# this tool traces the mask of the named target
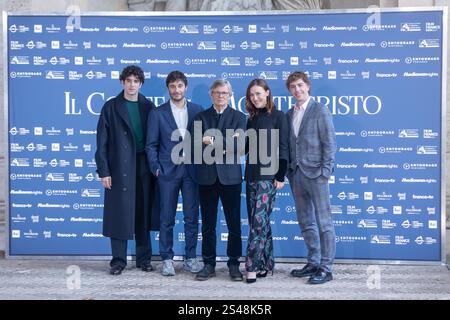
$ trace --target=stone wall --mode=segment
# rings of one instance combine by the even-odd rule
[[[44,12],[65,12],[72,6],[77,6],[81,12],[85,12],[90,11],[90,12],[119,11],[128,11],[128,0],[104,0],[100,1],[86,0],[31,0],[31,4],[30,11],[35,13]]]
[[[324,0],[244,0],[246,1],[238,0],[172,0],[168,1],[142,0],[128,0],[130,10],[135,11],[249,11],[272,10],[303,10],[324,8]]]

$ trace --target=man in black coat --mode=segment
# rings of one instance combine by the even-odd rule
[[[128,66],[121,72],[120,79],[124,90],[116,97],[106,102],[101,111],[97,127],[97,148],[95,156],[98,174],[105,189],[103,227],[103,236],[111,238],[112,258],[110,265],[110,274],[115,275],[121,274],[127,263],[127,240],[136,240],[136,266],[144,271],[152,271],[151,259],[152,253],[149,230],[158,230],[159,214],[154,207],[156,199],[154,177],[151,173],[146,160],[145,149],[147,129],[146,125],[149,114],[155,109],[155,105],[138,92],[144,82],[144,74],[142,68],[135,66]]]
[[[243,281],[243,276],[239,269],[239,259],[242,254],[241,225],[240,219],[242,171],[240,158],[245,150],[245,132],[246,120],[244,114],[234,109],[228,104],[232,95],[231,85],[227,80],[217,79],[209,89],[213,104],[210,108],[197,114],[194,123],[193,135],[194,147],[194,162],[196,166],[196,180],[199,184],[199,188],[202,222],[202,252],[204,267],[196,276],[196,280],[206,280],[215,275],[216,255],[216,236],[217,214],[219,199],[222,203],[228,230],[227,254],[229,258],[228,265],[230,277],[234,281]],[[197,161],[198,153],[201,153],[201,161]]]

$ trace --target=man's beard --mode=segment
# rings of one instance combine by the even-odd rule
[[[179,102],[184,101],[185,97],[183,95],[182,97],[178,99],[173,97],[172,95],[171,98],[174,102]]]

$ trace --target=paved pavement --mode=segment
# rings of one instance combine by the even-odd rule
[[[229,278],[226,263],[219,263],[216,269],[217,277],[202,282],[194,280],[194,276],[188,272],[181,270],[181,262],[176,262],[176,277],[165,277],[160,274],[161,262],[156,260],[153,264],[157,268],[153,272],[145,273],[134,267],[134,262],[130,262],[123,274],[119,276],[111,276],[107,273],[108,261],[64,260],[21,260],[0,258],[0,300],[31,299],[64,299],[71,300],[94,299],[154,299],[177,300],[237,300],[246,299],[250,300],[295,299],[343,299],[347,300],[364,299],[435,299],[450,300],[450,271],[447,266],[370,265],[360,264],[335,264],[334,280],[322,285],[308,285],[305,279],[292,278],[289,274],[290,270],[300,265],[288,263],[277,263],[273,276],[269,275],[253,284],[242,282],[232,282]]]
[[[181,270],[181,261],[176,266],[177,275],[173,277],[165,277],[160,274],[161,262],[154,263],[157,269],[149,274],[130,266],[119,276],[110,276],[107,272],[107,261],[73,261],[11,260],[0,259],[0,299],[96,299],[146,299],[193,300],[262,299],[350,299],[443,299],[450,300],[450,272],[446,266],[418,266],[378,265],[374,266],[351,264],[336,264],[334,272],[335,280],[322,285],[308,285],[305,279],[292,278],[288,272],[296,265],[290,264],[277,264],[274,274],[251,284],[243,282],[233,282],[228,278],[226,263],[219,263],[216,270],[217,276],[206,281],[196,281],[192,274]],[[367,274],[377,272],[371,279]]]
[[[206,281],[196,281],[192,274],[181,269],[181,262],[175,262],[177,275],[173,277],[165,277],[161,275],[161,261],[153,262],[156,271],[145,273],[134,267],[134,262],[130,261],[128,266],[121,276],[111,276],[107,273],[108,261],[82,260],[24,260],[0,258],[0,300],[32,299],[56,299],[75,300],[92,299],[96,300],[115,299],[217,300],[304,299],[343,299],[347,300],[364,299],[435,299],[450,300],[450,271],[447,265],[434,266],[384,265],[350,264],[334,264],[334,280],[322,285],[308,285],[305,279],[292,278],[289,274],[290,270],[300,265],[289,263],[277,263],[274,274],[251,284],[230,281],[228,270],[225,263],[218,263],[216,270],[217,276]],[[5,247],[4,227],[0,225],[0,251]],[[450,229],[447,229],[447,250],[450,251]]]

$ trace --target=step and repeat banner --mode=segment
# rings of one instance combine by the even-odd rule
[[[76,16],[44,15],[40,16],[6,15],[7,81],[7,97],[9,152],[9,256],[25,256],[110,255],[109,239],[102,237],[103,192],[94,161],[96,126],[102,104],[122,91],[118,76],[124,67],[135,63],[144,69],[146,80],[141,92],[158,105],[168,100],[165,78],[171,70],[181,70],[189,77],[188,98],[206,108],[212,104],[207,89],[216,78],[225,78],[233,84],[232,107],[245,113],[245,88],[253,78],[265,78],[271,87],[277,108],[285,112],[295,103],[285,86],[285,79],[294,70],[307,71],[312,82],[312,96],[329,108],[333,115],[338,145],[335,170],[330,182],[332,211],[336,230],[337,258],[367,260],[441,261],[442,217],[446,216],[442,204],[442,107],[443,63],[444,10],[431,9],[422,11],[352,12],[211,15],[106,15],[100,14]],[[278,194],[272,218],[274,252],[277,258],[304,258],[307,252],[298,225],[290,187],[286,185]],[[174,235],[176,256],[184,254],[183,210],[179,204]],[[218,224],[218,254],[226,257],[227,229],[221,209]],[[244,191],[242,197],[243,250],[249,233]],[[153,253],[158,254],[158,232],[152,234]],[[197,250],[200,256],[202,239],[200,232]],[[135,246],[129,245],[131,255]]]

